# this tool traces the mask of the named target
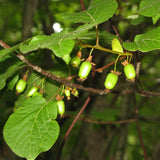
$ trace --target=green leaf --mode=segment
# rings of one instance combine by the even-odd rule
[[[14,87],[18,81],[19,79],[19,75],[17,73],[15,76],[14,74],[14,78],[12,75],[11,79],[12,78],[8,84],[8,86],[7,84],[8,89],[13,90],[14,88]]]
[[[47,36],[45,35],[33,37],[30,41],[26,41],[20,45],[20,51],[23,53],[27,53],[38,49],[41,48],[41,49],[46,48],[52,50],[54,54],[58,57],[62,58],[66,63],[67,64],[69,63],[70,59],[70,53],[72,50],[74,46],[74,41],[70,39],[65,39],[65,34],[59,33],[55,34],[50,35],[52,36]]]
[[[61,40],[58,44],[51,46],[49,46],[48,49],[51,49],[57,57],[59,57],[63,59],[66,63],[67,64],[69,64],[71,57],[70,59],[70,54],[74,46],[74,41],[72,40],[63,40],[61,43]]]
[[[88,30],[92,28],[96,25],[105,21],[112,17],[117,8],[118,4],[117,4],[116,0],[96,0],[91,3],[91,4],[87,10],[83,12],[73,14],[73,16],[68,15],[68,17],[71,21],[75,18],[78,18],[78,22],[83,22],[88,24],[86,24],[82,25],[76,29],[76,30],[69,33],[62,33],[64,32],[52,34],[51,36],[41,35],[42,36],[37,36],[27,40],[19,45],[20,51],[25,54],[26,53],[36,50],[40,48],[42,49],[45,48],[52,50],[54,54],[58,57],[62,58],[66,63],[67,64],[69,64],[70,58],[70,54],[74,46],[74,42],[73,39],[77,38],[80,36],[85,34]],[[14,48],[7,51],[7,54],[9,54],[11,50],[14,50]]]
[[[116,0],[93,0],[88,9],[82,12],[69,14],[70,13],[66,14],[68,13],[63,14],[64,18],[67,20],[74,22],[91,23],[98,24],[106,21],[113,16],[113,15],[117,8],[118,4],[117,4]]]
[[[151,30],[144,34],[138,35],[135,37],[134,42],[127,43],[125,42],[123,43],[123,47],[128,50],[130,51],[134,51],[138,50],[144,52],[152,51],[153,50],[160,49],[160,27],[158,27],[156,28]]]
[[[56,102],[52,101],[48,103],[45,100],[45,99],[40,96],[34,96],[36,97],[31,97],[25,100],[20,108],[17,109],[16,112],[11,115],[7,121],[4,127],[3,135],[5,140],[10,147],[18,156],[23,157],[27,159],[33,159],[33,160],[42,152],[46,151],[50,149],[57,139],[59,134],[59,126],[55,119],[57,116],[57,111]]]
[[[18,49],[19,45],[17,45],[11,48],[5,49],[0,50],[0,60],[5,57],[5,56],[9,54],[17,49]]]
[[[156,23],[160,17],[160,14],[158,14],[153,17],[152,18],[153,24],[157,24]]]
[[[152,17],[155,18],[156,21],[154,21],[154,23],[156,22],[160,16],[160,0],[151,0],[153,1],[147,0],[143,0],[140,5],[140,8],[139,13],[143,15],[148,17]]]
[[[12,51],[12,48],[8,48],[10,49],[4,49],[0,50],[0,59],[1,59],[7,55]]]
[[[116,35],[113,34],[105,31],[101,31],[103,32],[99,32],[100,45],[101,44],[103,45],[101,46],[111,45],[113,39],[116,38]],[[94,44],[95,42],[96,36],[96,32],[94,31],[89,31],[89,32],[84,35],[83,35],[79,37],[77,37],[81,40],[83,40],[83,43],[88,42],[88,40],[93,40]]]
[[[2,70],[0,72],[0,90],[4,88],[6,84],[6,80],[14,74],[15,72],[24,67],[24,65],[22,65],[23,63],[18,61],[17,63],[14,59],[10,58],[7,58],[9,59],[4,60],[6,61],[0,62],[0,67]]]

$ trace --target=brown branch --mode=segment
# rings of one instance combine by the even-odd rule
[[[97,124],[102,124],[100,125],[109,124],[119,124],[128,123],[135,122],[135,119],[122,120],[114,121],[100,121],[89,119],[84,118],[80,117],[79,120],[90,123]],[[67,114],[64,114],[64,118],[65,117],[75,118],[75,116]]]
[[[83,0],[80,0],[81,5],[83,12],[85,9],[85,8]]]
[[[112,62],[100,68],[95,69],[95,71],[100,73],[104,71],[103,70],[109,67],[114,64],[115,64],[115,61]],[[125,58],[127,56],[123,56],[119,58],[118,61],[119,61]]]
[[[91,97],[90,99],[90,95],[86,100],[84,104],[80,110],[79,112],[74,119],[67,132],[65,135],[65,136],[61,144],[57,159],[58,160],[60,160],[63,147],[72,129],[75,124],[84,110],[90,101]]]
[[[26,59],[23,55],[19,54],[18,55],[15,51],[14,53],[16,54],[17,58],[18,58],[25,63],[30,67],[37,72],[38,72],[46,77],[50,78],[67,86],[76,88],[77,89],[78,89],[88,92],[101,95],[108,94],[110,94],[104,89],[105,90],[98,89],[87,87],[85,87],[79,84],[73,83],[71,82],[54,75],[48,71],[43,70],[42,68],[29,62],[28,59]],[[110,92],[116,94],[121,94],[136,93],[142,96],[147,97],[160,97],[160,93],[156,92],[152,92],[143,90],[129,90],[127,89],[122,91],[116,90],[118,91],[114,90]],[[0,44],[3,48],[8,49],[6,48],[10,48],[8,45],[1,40],[0,39]],[[122,56],[121,58],[123,58]],[[113,61],[112,63],[114,63]]]
[[[11,47],[9,46],[1,40],[0,39],[0,44],[3,48],[7,49]]]
[[[109,19],[110,22],[114,31],[119,39],[120,42],[122,46],[124,45],[122,45],[123,43],[123,42],[119,34],[117,29],[113,23],[111,19]],[[127,50],[124,49],[125,48],[123,48],[125,52]]]
[[[67,86],[72,87],[88,92],[101,95],[108,94],[109,94],[105,89],[103,90],[87,87],[85,87],[81,85],[67,81],[66,80],[56,76],[49,72],[44,70],[38,66],[32,64],[22,55],[18,54],[17,57],[24,62],[30,67],[36,71],[47,77],[57,81]],[[119,93],[124,94],[133,93],[137,93],[142,96],[149,97],[160,97],[160,93],[147,91],[141,90],[125,90],[123,91],[112,91],[112,93]]]
[[[17,56],[19,59],[25,63],[34,70],[40,73],[46,77],[50,78],[67,86],[72,87],[83,90],[88,92],[95,93],[102,95],[105,94],[106,91],[104,90],[97,89],[81,86],[83,85],[76,84],[66,80],[54,75],[53,74],[49,72],[44,70],[40,67],[30,63],[23,55],[18,54]]]

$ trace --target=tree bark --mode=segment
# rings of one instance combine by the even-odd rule
[[[33,26],[33,21],[35,12],[38,4],[38,0],[26,0],[24,1],[23,16],[23,20],[22,35],[22,39],[23,41],[27,39],[32,36],[32,34],[31,30]]]
[[[39,9],[44,15],[40,17],[41,22],[43,27],[43,32],[47,35],[49,35],[53,33],[53,29],[52,27],[55,20],[53,13],[50,11],[49,5],[49,1],[47,0],[41,0],[39,4]]]

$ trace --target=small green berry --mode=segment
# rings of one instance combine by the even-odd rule
[[[78,57],[76,56],[72,58],[70,64],[75,67],[76,67],[81,63],[81,59]]]
[[[79,93],[77,89],[75,88],[72,90],[72,94],[76,97],[78,97]]]
[[[59,116],[63,116],[63,115],[65,112],[65,104],[63,100],[59,100],[55,103],[57,103],[58,111],[58,113],[61,115]]]
[[[16,85],[16,91],[19,93],[23,92],[25,90],[27,82],[25,80],[21,79],[20,79]]]
[[[136,76],[136,72],[134,66],[132,64],[128,64],[124,66],[124,72],[127,78],[131,80],[135,80],[134,79]]]
[[[70,99],[70,94],[71,96],[70,92],[70,89],[66,88],[64,92],[68,100]]]
[[[34,86],[34,87],[31,88],[27,94],[27,97],[30,97],[34,95],[38,90],[38,88]]]
[[[65,89],[65,95],[68,97],[70,97],[70,90],[69,89]]]
[[[80,67],[79,72],[78,74],[81,79],[83,79],[87,78],[87,77],[89,74],[92,68],[92,64],[89,62],[86,61],[82,63]]]
[[[109,90],[114,88],[118,81],[118,75],[117,75],[113,73],[109,73],[106,77],[105,82],[104,84],[107,89],[109,89]]]

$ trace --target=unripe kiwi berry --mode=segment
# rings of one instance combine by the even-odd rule
[[[107,89],[109,89],[109,90],[114,88],[118,81],[118,75],[114,73],[110,73],[106,76],[105,83],[104,84]]]
[[[91,62],[88,62],[86,61],[82,63],[79,69],[79,73],[78,74],[81,79],[83,79],[87,78],[87,77],[89,74],[92,68],[92,66]]]
[[[65,95],[67,98],[67,100],[70,100],[70,94],[71,96],[70,90],[67,86],[64,91]]]
[[[75,88],[72,90],[72,94],[76,97],[78,97],[79,93],[77,89]]]
[[[79,57],[76,56],[72,58],[70,64],[75,67],[77,67],[79,64],[80,66],[81,60]]]
[[[124,66],[124,72],[127,78],[131,80],[135,80],[134,79],[136,76],[136,72],[134,66],[132,64],[128,64]]]
[[[132,81],[134,82],[135,76],[136,78],[136,73],[135,69],[133,65],[127,62],[129,61],[125,60],[124,59],[124,63],[123,61],[122,64],[124,67],[124,72],[127,78]]]
[[[25,80],[21,79],[20,79],[16,85],[16,91],[19,93],[21,93],[25,90],[27,83]]]
[[[58,113],[61,115],[59,116],[63,116],[63,115],[65,112],[65,104],[63,100],[59,100],[56,102],[57,104]]]
[[[27,92],[27,97],[30,97],[34,95],[38,90],[38,88],[34,86],[29,90],[28,94]]]

